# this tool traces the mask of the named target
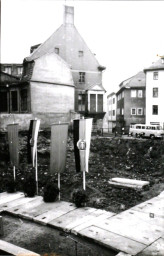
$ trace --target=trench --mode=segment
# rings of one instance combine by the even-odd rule
[[[115,256],[118,252],[111,250],[113,249],[106,248],[96,243],[74,235],[66,233],[60,230],[55,229],[48,226],[44,226],[25,219],[21,219],[17,217],[10,215],[6,213],[0,213],[3,219],[3,223],[4,235],[0,237],[0,239],[39,254],[43,256]],[[0,251],[0,255],[9,255],[4,251]]]

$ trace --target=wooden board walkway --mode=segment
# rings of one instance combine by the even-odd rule
[[[119,214],[117,214],[103,210],[88,207],[76,208],[74,204],[69,202],[57,201],[53,203],[45,203],[42,198],[43,197],[38,196],[31,198],[24,197],[21,193],[7,194],[9,193],[1,193],[2,204],[0,200],[0,211],[5,211],[13,214],[19,217],[26,218],[33,220],[36,222],[56,228],[87,238],[108,248],[110,248],[123,255],[154,256],[157,251],[159,253],[155,255],[162,256],[164,248],[162,244],[164,239],[164,193],[162,193],[158,196],[136,206]]]
[[[0,241],[0,250],[1,250],[11,255],[12,253],[12,255],[21,256],[41,256],[38,254],[33,252],[20,247],[14,245],[5,241],[1,240]]]

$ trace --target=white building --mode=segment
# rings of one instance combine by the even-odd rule
[[[110,94],[107,97],[107,106],[108,122],[108,126],[109,132],[112,132],[116,125],[116,95],[114,92]]]
[[[155,62],[148,68],[144,69],[144,71],[146,75],[146,124],[160,124],[164,129],[164,56],[161,56],[159,60]]]

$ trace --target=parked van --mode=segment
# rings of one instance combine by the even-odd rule
[[[140,137],[159,138],[164,138],[164,131],[161,126],[157,125],[153,125],[137,124],[133,124],[135,125],[130,125],[129,132],[130,135],[133,136],[140,138],[138,137]]]

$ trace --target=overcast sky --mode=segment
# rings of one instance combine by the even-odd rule
[[[86,1],[68,1],[46,0],[1,0],[1,63],[22,63],[23,59],[30,54],[30,46],[44,42],[63,22],[63,5],[67,5],[74,6],[75,18],[75,25],[81,35],[92,52],[96,53],[96,57],[101,65],[106,66],[106,70],[103,74],[103,85],[109,93],[118,90],[118,85],[124,80],[134,75],[145,68],[149,66],[158,59],[157,54],[164,55],[164,1]]]

